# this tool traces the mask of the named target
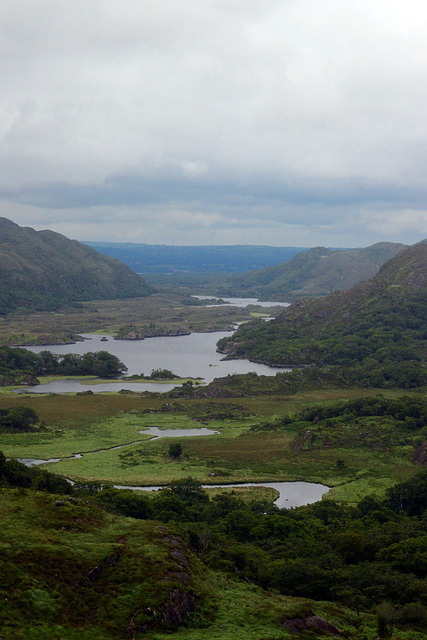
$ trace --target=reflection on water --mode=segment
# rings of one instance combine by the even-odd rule
[[[288,307],[290,303],[284,302],[260,301],[256,298],[237,298],[231,297],[215,296],[193,295],[194,298],[201,300],[210,300],[215,299],[224,301],[227,304],[218,304],[206,305],[209,306],[235,306],[243,308],[249,306],[259,306],[264,308],[269,307]]]
[[[47,349],[53,353],[58,354],[73,353],[83,355],[84,353],[105,350],[119,358],[128,368],[127,375],[133,375],[142,373],[149,374],[156,369],[168,369],[183,377],[202,378],[207,384],[215,378],[226,376],[230,374],[254,372],[260,375],[274,375],[279,371],[287,370],[261,364],[253,363],[248,360],[240,360],[222,361],[223,355],[216,352],[216,343],[222,337],[231,336],[232,332],[224,332],[212,333],[194,333],[186,336],[150,338],[140,341],[109,340],[105,342],[99,334],[83,334],[85,341],[70,345],[33,346],[25,347],[36,354]],[[52,393],[75,392],[90,390],[96,393],[125,390],[163,392],[170,390],[177,385],[154,383],[138,383],[121,380],[115,382],[89,385],[87,381],[71,380],[50,382],[49,384],[26,388],[23,392],[38,393]]]
[[[186,437],[204,436],[217,434],[221,433],[217,430],[213,430],[205,427],[194,429],[160,429],[157,427],[149,427],[149,428],[139,431],[139,433],[144,434],[148,434],[153,437],[151,439],[167,438]]]
[[[318,483],[298,482],[261,482],[257,483],[225,484],[227,485],[215,484],[201,485],[205,488],[244,487],[262,487],[273,488],[279,492],[279,496],[275,502],[276,506],[280,508],[292,508],[307,505],[321,500],[323,495],[329,491],[329,487]],[[121,485],[115,485],[115,488],[122,489],[128,489],[138,491],[149,491],[158,490],[164,488],[160,486],[140,487]]]

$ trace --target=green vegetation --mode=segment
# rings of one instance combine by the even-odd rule
[[[383,264],[405,248],[403,244],[382,242],[363,249],[336,250],[319,247],[298,254],[287,262],[258,271],[251,271],[243,275],[230,277],[226,280],[210,283],[209,290],[221,295],[242,296],[246,297],[251,296],[265,300],[292,301],[308,296],[312,297],[325,296],[336,290],[345,290],[364,280],[372,278]]]
[[[169,446],[169,456],[174,459],[180,458],[182,454],[182,445],[179,443],[171,443]]]
[[[322,300],[303,300],[290,306],[276,319],[268,323],[254,322],[241,326],[231,339],[224,339],[218,342],[219,349],[233,357],[248,357],[253,360],[279,365],[317,365],[323,369],[315,375],[342,379],[342,384],[372,387],[420,387],[427,382],[425,320],[427,316],[427,245],[418,244],[400,253],[386,264],[372,281],[361,284],[346,292],[339,292]]]
[[[90,352],[83,355],[73,354],[57,355],[45,350],[37,354],[22,348],[0,347],[0,385],[9,386],[23,382],[34,384],[38,383],[36,376],[80,376],[93,375],[106,378],[118,376],[127,370],[124,364],[115,356],[106,351]]]
[[[36,310],[50,310],[57,309],[66,304],[77,303],[85,300],[123,298],[149,295],[154,290],[143,279],[117,260],[99,254],[87,246],[50,231],[37,232],[30,228],[22,228],[5,218],[0,218],[1,239],[0,246],[0,313],[6,314],[17,308],[24,308]]]
[[[298,393],[292,396],[252,396],[241,398],[199,398],[192,396],[172,399],[160,394],[154,399],[151,394],[62,396],[15,396],[12,406],[24,406],[35,411],[44,426],[42,431],[36,430],[18,434],[0,432],[0,447],[6,455],[19,458],[63,459],[45,468],[78,481],[94,481],[126,485],[164,485],[189,475],[203,483],[226,483],[289,480],[305,480],[323,483],[331,487],[330,497],[350,503],[357,503],[368,491],[382,498],[397,476],[405,480],[413,475],[419,464],[412,461],[425,435],[425,429],[416,413],[416,407],[425,412],[425,404],[419,395],[401,398],[396,392],[378,398],[375,391],[365,391],[366,401],[373,402],[373,415],[354,415],[353,404],[364,403],[361,390],[324,390]],[[181,457],[175,459],[170,456],[170,445],[176,443],[176,439],[152,439],[145,430],[153,426],[163,429],[195,429],[207,426],[220,434],[207,437],[186,437]],[[313,409],[338,413],[335,417],[308,419],[308,415]],[[409,413],[406,420],[392,414],[393,407],[402,407]],[[12,405],[6,395],[0,402],[5,408]],[[81,458],[72,457],[77,453],[84,453]],[[299,413],[304,406],[308,413]]]
[[[53,638],[107,640],[122,637],[165,639],[172,633],[181,640],[228,639],[290,638],[293,624],[304,625],[300,638],[322,638],[325,630],[358,640],[374,637],[376,630],[404,640],[422,640],[427,628],[425,569],[425,529],[422,514],[427,506],[427,476],[425,472],[391,490],[382,502],[368,497],[351,509],[332,502],[291,510],[280,510],[265,501],[244,502],[235,494],[219,494],[210,498],[192,478],[182,479],[163,491],[150,495],[96,486],[56,487],[57,496],[49,495],[52,487],[35,485],[38,470],[25,470],[33,479],[33,484],[1,480],[4,465],[14,466],[0,457],[0,483],[21,487],[1,489],[0,516],[2,523],[1,565],[5,568],[0,588],[0,631],[5,640]],[[394,495],[405,495],[404,511]]]
[[[320,301],[296,302],[276,321],[243,326],[229,344],[220,345],[232,357],[245,355],[268,362],[312,364],[268,378],[254,374],[228,376],[203,387],[190,381],[167,394],[130,393],[126,394],[16,395],[3,388],[0,400],[0,515],[3,530],[0,545],[0,637],[6,640],[110,640],[121,638],[164,640],[172,635],[181,640],[277,640],[297,636],[304,640],[335,634],[354,640],[381,638],[420,640],[427,634],[426,532],[427,488],[427,407],[425,391],[426,250],[417,246],[399,254],[370,282]],[[34,335],[45,320],[44,336],[52,329],[71,335],[87,327],[113,333],[124,326],[165,331],[207,329],[211,311],[185,296],[157,294],[146,307],[143,298],[118,302],[85,302],[79,311],[34,315],[38,320],[28,330],[28,316],[17,313],[0,323],[2,335],[15,333],[16,343]],[[106,352],[69,357],[2,347],[0,351],[0,374],[5,385],[16,379],[30,383],[40,375],[116,375],[124,366]],[[258,481],[304,480],[324,483],[332,488],[323,501],[301,508],[279,510],[273,503],[275,491],[261,488],[204,488],[200,485]],[[220,433],[206,437],[154,438],[148,428],[189,430],[207,427]],[[157,492],[117,489],[114,485],[163,485]],[[61,459],[52,463],[29,468],[15,458]],[[235,317],[239,311],[216,307],[218,323]],[[175,376],[170,370],[154,370],[149,378],[165,380]]]
[[[8,407],[10,408],[0,409],[0,431],[10,431],[14,432],[31,430],[38,421],[39,420],[37,414],[33,409],[25,407]]]

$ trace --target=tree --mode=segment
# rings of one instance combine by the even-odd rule
[[[179,443],[171,443],[169,447],[169,456],[174,459],[181,457],[182,451],[182,445]]]

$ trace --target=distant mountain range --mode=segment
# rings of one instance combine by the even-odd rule
[[[293,303],[271,322],[253,322],[242,325],[232,337],[224,339],[218,343],[218,348],[230,358],[240,357],[275,365],[316,365],[320,366],[337,365],[346,369],[352,368],[358,384],[365,379],[373,386],[385,386],[388,380],[397,382],[398,375],[402,376],[402,386],[419,386],[427,381],[425,366],[427,351],[427,244],[420,243],[402,251],[383,265],[375,277],[346,291],[338,291],[322,299],[305,298]],[[403,363],[410,364],[409,369],[404,367]]]
[[[225,273],[243,273],[247,271],[260,269],[287,261],[300,252],[308,251],[308,248],[263,246],[264,245],[248,245],[220,246],[216,245],[196,246],[176,246],[127,243],[87,242],[87,244],[101,253],[118,259],[138,273],[146,274],[155,273],[171,274],[184,272]]]
[[[22,227],[5,218],[0,218],[0,314],[6,314],[17,308],[40,310],[54,310],[66,304],[96,299],[110,299],[146,296],[153,290],[145,281],[128,267],[117,260],[100,254],[90,247],[52,231],[36,231],[32,228]]]
[[[340,250],[317,247],[303,253],[299,253],[287,262],[258,271],[253,271],[239,276],[235,276],[214,284],[216,295],[222,295],[255,297],[265,300],[287,301],[291,302],[302,297],[315,297],[328,295],[336,290],[345,290],[364,280],[371,279],[385,262],[407,247],[403,244],[382,242],[366,248]]]

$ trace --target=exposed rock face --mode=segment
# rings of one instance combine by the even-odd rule
[[[225,326],[214,323],[209,323],[204,330],[200,331],[202,333],[210,333],[222,331],[230,331],[234,330],[236,324],[232,323],[231,323]]]
[[[313,445],[314,435],[312,431],[308,430],[307,431],[292,445],[292,449],[299,451],[303,450],[305,444],[309,445],[308,446],[308,448],[311,452],[313,449]]]
[[[424,467],[427,463],[427,442],[422,442],[416,451],[412,459],[412,462],[417,463],[418,463]]]
[[[296,618],[284,621],[283,625],[289,632],[296,634],[305,630],[318,631],[335,636],[342,636],[341,632],[334,626],[318,616],[314,615],[304,619],[300,618]]]
[[[190,580],[190,574],[186,572],[189,562],[179,536],[168,537],[166,527],[160,527],[159,531],[162,535],[163,542],[168,545],[170,559],[174,562],[176,570],[168,570],[163,578],[158,582],[165,583],[170,582],[179,583],[179,587],[173,589],[169,592],[167,601],[156,610],[151,607],[146,607],[136,612],[129,622],[125,630],[127,636],[134,637],[138,634],[145,634],[156,628],[173,630],[186,623],[194,613],[195,607],[195,596],[184,591]],[[138,620],[142,617],[145,619],[142,623]]]

